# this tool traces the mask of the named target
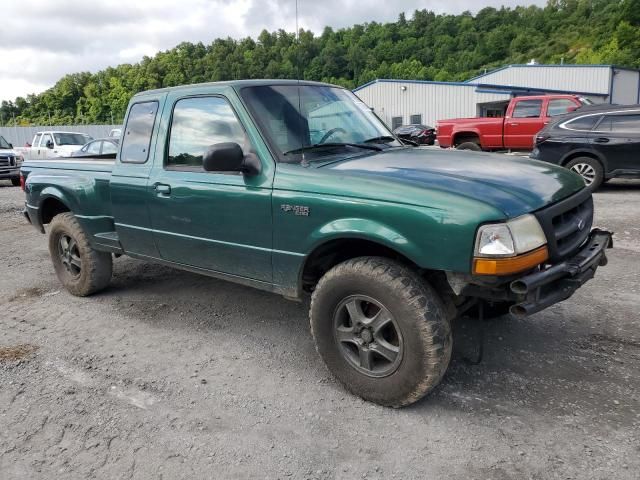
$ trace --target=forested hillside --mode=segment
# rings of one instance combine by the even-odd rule
[[[215,39],[209,45],[185,43],[151,57],[144,57],[140,63],[118,65],[96,73],[81,72],[65,76],[50,89],[40,94],[17,98],[14,102],[1,102],[0,122],[4,124],[41,124],[104,123],[122,120],[131,95],[141,90],[198,82],[248,78],[298,78],[327,81],[351,88],[377,78],[396,78],[438,80],[465,80],[488,69],[511,63],[525,63],[533,58],[542,63],[590,63],[640,67],[640,0],[550,0],[546,7],[486,8],[476,14],[438,15],[426,10],[415,11],[410,19],[402,15],[393,23],[367,23],[336,31],[328,27],[319,34],[301,30],[298,45],[293,31],[262,32],[257,38],[231,39]]]

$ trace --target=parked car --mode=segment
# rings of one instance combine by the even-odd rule
[[[508,105],[504,117],[492,118],[475,118],[439,120],[437,124],[437,134],[439,145],[444,148],[454,147],[463,150],[487,151],[508,149],[530,151],[533,147],[534,136],[555,117],[566,114],[592,102],[581,97],[570,95],[547,95],[543,96],[527,96],[512,98]]]
[[[86,296],[106,288],[112,275],[112,255],[125,255],[243,284],[299,300],[310,295],[310,324],[317,349],[327,366],[346,387],[365,399],[397,408],[415,402],[438,385],[447,368],[452,352],[451,320],[466,309],[487,303],[487,311],[509,308],[515,315],[526,316],[568,298],[606,262],[605,252],[612,234],[592,227],[593,199],[580,177],[560,167],[505,156],[422,149],[400,144],[380,119],[346,89],[321,83],[279,80],[245,80],[160,89],[134,95],[129,105],[117,159],[30,161],[24,163],[27,218],[41,233],[49,223],[49,249],[57,278],[73,295]],[[311,131],[326,130],[320,142],[311,144]]]
[[[84,145],[82,148],[72,153],[71,156],[78,157],[104,155],[114,155],[118,152],[120,138],[108,138],[93,140]]]
[[[68,157],[92,139],[92,137],[84,133],[55,131],[45,131],[36,133],[29,147],[22,147],[18,150],[22,152],[25,159],[34,160],[38,160],[61,157]]]
[[[120,128],[115,128],[109,131],[109,137],[113,137],[117,138],[121,137],[122,131]]]
[[[23,161],[22,155],[14,150],[13,145],[4,138],[5,137],[0,136],[0,179],[9,179],[15,187],[16,186],[20,185],[20,175],[19,170]]]
[[[398,127],[393,132],[396,136],[404,140],[408,140],[418,144],[419,145],[434,145],[436,137],[435,128],[429,126],[418,124],[411,124]]]
[[[535,147],[530,157],[563,166],[582,176],[586,184],[591,190],[595,190],[604,182],[614,178],[640,178],[640,105],[621,106],[608,105],[582,109],[572,114],[565,116],[546,127],[535,137]]]

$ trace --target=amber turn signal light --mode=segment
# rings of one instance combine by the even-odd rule
[[[494,275],[498,276],[518,273],[534,267],[546,261],[549,257],[547,246],[543,246],[532,251],[518,256],[501,258],[474,258],[473,265],[473,274],[480,275]]]

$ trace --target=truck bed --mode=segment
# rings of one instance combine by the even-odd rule
[[[33,160],[25,161],[20,171],[25,178],[31,204],[26,205],[27,209],[34,213],[38,219],[47,221],[48,212],[60,209],[56,205],[62,203],[66,210],[72,211],[91,237],[99,233],[115,232],[111,208],[110,178],[115,162],[115,154],[105,156],[74,158],[62,158],[47,160]]]

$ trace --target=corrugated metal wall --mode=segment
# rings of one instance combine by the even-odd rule
[[[0,127],[0,135],[15,146],[20,147],[25,146],[26,142],[31,142],[36,132],[47,131],[63,131],[85,133],[94,138],[100,138],[107,137],[111,129],[116,128],[121,128],[121,125],[61,125],[56,126],[15,127]]]
[[[474,78],[469,82],[476,83],[502,85],[578,92],[591,93],[609,94],[611,78],[611,66],[578,66],[558,65],[554,66],[536,65],[529,66],[523,65],[521,66],[512,66]]]
[[[388,82],[382,81],[370,84],[354,92],[368,105],[373,108],[375,112],[388,126],[392,126],[392,118],[402,116],[404,124],[408,124],[410,115],[422,114],[422,123],[433,126],[440,119],[466,117],[472,117],[479,114],[478,104],[492,102],[507,101],[511,98],[509,93],[478,93],[475,86],[459,84],[431,83],[405,83],[400,81]]]
[[[626,104],[633,104],[640,103],[640,72],[630,70],[614,69],[615,73],[613,79],[611,103]]]

